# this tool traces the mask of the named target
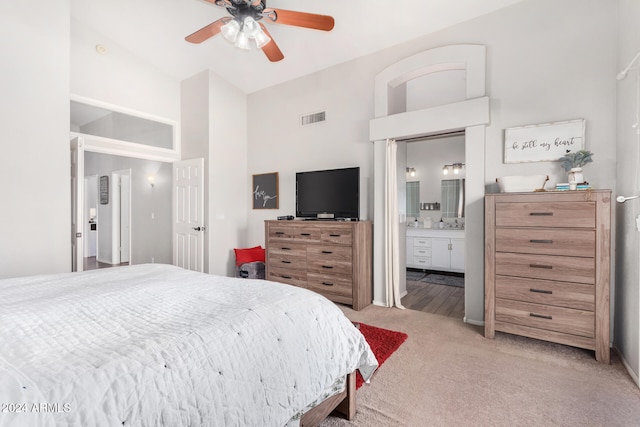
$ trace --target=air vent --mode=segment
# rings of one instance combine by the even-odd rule
[[[326,119],[326,115],[324,111],[320,112],[307,115],[301,117],[301,125],[304,126],[316,123],[325,121]]]

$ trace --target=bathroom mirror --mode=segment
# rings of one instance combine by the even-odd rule
[[[465,179],[448,179],[441,181],[442,200],[441,205],[441,213],[443,218],[464,218],[465,194]]]
[[[406,182],[406,217],[420,217],[419,207],[420,189],[420,184],[418,180],[414,182]]]

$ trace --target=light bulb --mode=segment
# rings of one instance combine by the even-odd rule
[[[233,19],[222,26],[220,30],[223,36],[227,40],[232,43],[236,41],[237,38],[240,31],[240,24],[237,20]]]
[[[260,28],[258,24],[252,17],[248,16],[244,19],[243,32],[250,38],[254,38],[256,34],[260,31]]]
[[[236,40],[236,46],[241,49],[248,50],[250,49],[249,37],[246,35],[244,31],[241,31],[238,35],[237,39]]]
[[[255,34],[254,38],[257,46],[259,48],[261,48],[265,46],[271,41],[270,37],[266,35],[262,29],[258,29],[260,30]]]
[[[448,167],[446,166],[444,167],[443,168],[443,175],[447,175],[448,173]]]

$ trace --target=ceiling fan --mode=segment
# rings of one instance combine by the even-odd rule
[[[200,43],[220,33],[229,41],[233,43],[238,47],[244,49],[250,49],[250,39],[254,40],[258,48],[261,48],[270,61],[275,62],[282,60],[284,56],[263,23],[258,21],[263,19],[267,22],[308,28],[325,31],[331,31],[334,26],[334,20],[331,16],[271,8],[266,8],[266,0],[204,0],[217,6],[224,7],[231,16],[221,18],[186,37],[185,40],[192,43]]]

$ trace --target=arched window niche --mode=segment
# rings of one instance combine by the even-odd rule
[[[484,316],[484,241],[485,129],[489,122],[489,99],[485,93],[486,69],[486,47],[482,45],[465,45],[440,46],[417,54],[391,65],[377,75],[375,82],[375,118],[370,121],[370,140],[374,142],[374,305],[391,306],[385,277],[387,268],[397,268],[401,273],[401,282],[405,281],[405,254],[401,249],[398,266],[385,266],[386,230],[384,212],[386,140],[393,139],[397,141],[455,131],[465,131],[466,182],[465,261],[465,322],[482,325]],[[463,87],[457,86],[454,81],[442,90],[425,93],[421,90],[421,98],[417,102],[413,97],[416,87],[436,75],[450,82],[457,80],[465,82]],[[398,156],[396,187],[404,184],[405,159]],[[404,247],[404,218],[402,213],[398,219],[400,230],[400,248]],[[404,152],[406,148],[400,146],[406,142],[399,142],[398,152]],[[426,86],[433,85],[433,78]]]

